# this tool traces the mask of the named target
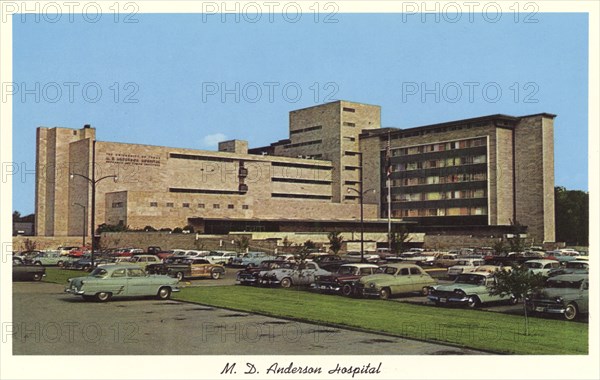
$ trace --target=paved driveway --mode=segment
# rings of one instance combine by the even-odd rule
[[[435,344],[292,321],[174,301],[161,301],[150,299],[118,300],[106,303],[84,302],[78,297],[64,294],[62,285],[46,283],[24,283],[13,283],[13,350],[16,355],[43,354],[70,355],[93,354],[107,355],[139,354],[238,355],[243,354],[370,355],[482,354],[480,352]]]

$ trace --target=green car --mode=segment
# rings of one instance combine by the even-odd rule
[[[66,293],[82,296],[84,300],[96,300],[102,302],[107,301],[114,296],[117,297],[132,297],[153,296],[165,300],[170,298],[172,292],[179,292],[178,280],[165,275],[147,275],[141,267],[132,265],[104,265],[98,267],[91,272],[89,276],[73,278],[68,280],[69,284],[65,290]]]
[[[387,299],[393,295],[415,292],[419,292],[423,295],[427,295],[431,287],[437,283],[433,278],[420,267],[414,264],[389,264],[379,268],[378,273],[362,277],[356,285],[357,294],[361,294],[366,297],[372,296],[376,296],[382,299]]]
[[[70,259],[69,257],[61,256],[59,251],[46,251],[44,252],[40,252],[35,256],[34,256],[29,259],[34,265],[49,266],[60,266],[62,267],[64,263]]]
[[[471,272],[458,275],[454,282],[448,285],[440,285],[433,288],[428,296],[429,300],[433,301],[437,305],[466,305],[472,308],[479,307],[482,303],[504,301],[514,304],[519,300],[515,297],[511,296],[489,295],[489,291],[491,286],[496,282],[496,278],[492,273],[484,272]]]
[[[567,320],[574,320],[581,315],[589,312],[589,274],[565,274],[551,277],[546,281],[544,289],[526,298],[528,310],[533,313],[561,314]]]

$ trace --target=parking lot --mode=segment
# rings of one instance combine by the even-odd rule
[[[179,354],[194,355],[287,354],[320,355],[388,355],[483,354],[478,351],[388,336],[293,321],[175,301],[161,301],[150,299],[116,300],[106,303],[84,302],[81,298],[63,293],[64,285],[41,282],[14,282],[13,287],[13,352],[17,355],[78,355],[97,354],[108,355]],[[205,280],[192,281],[188,286],[200,286],[221,285],[234,282],[235,271],[230,271],[225,278],[217,281]]]

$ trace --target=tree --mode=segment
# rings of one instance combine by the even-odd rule
[[[12,217],[12,221],[15,222],[19,222],[21,218],[21,213],[18,211],[14,211]]]
[[[188,231],[185,233],[194,233],[195,231],[193,226],[189,224],[187,225],[181,230],[186,231]]]
[[[515,220],[512,224],[512,229],[513,237],[508,240],[509,246],[511,252],[523,252],[525,249],[525,244],[524,239],[521,238],[521,234],[524,232],[524,228],[519,222]]]
[[[124,224],[120,222],[120,223],[116,225],[112,225],[104,223],[100,224],[96,230],[96,234],[100,234],[104,232],[123,232],[130,231],[130,230],[129,226],[125,226]]]
[[[307,240],[304,244],[304,247],[308,250],[312,250],[317,249],[317,244],[311,240]]]
[[[502,256],[506,256],[510,250],[509,250],[508,246],[503,242],[505,241],[500,240],[494,244],[492,248],[493,248],[496,254]]]
[[[37,242],[28,238],[26,238],[23,242],[25,250],[26,251],[32,251],[36,250],[37,246]]]
[[[589,193],[577,190],[568,190],[563,187],[555,187],[555,214],[556,240],[566,242],[571,245],[581,245],[585,246],[589,245]]]
[[[398,232],[392,232],[390,236],[391,247],[393,252],[399,253],[403,252],[405,244],[411,240],[411,238],[409,238],[410,234],[404,224],[399,227]]]
[[[341,232],[335,232],[333,231],[328,234],[328,238],[330,243],[330,250],[336,255],[338,254],[342,247],[343,241],[343,236],[339,233]]]
[[[527,267],[523,266],[516,266],[509,270],[496,271],[496,277],[497,281],[490,287],[489,294],[491,295],[512,296],[522,300],[525,320],[525,335],[529,335],[529,330],[527,310],[526,297],[530,294],[543,288],[545,280],[544,275],[531,273]]]
[[[282,244],[284,248],[288,248],[292,246],[292,242],[290,242],[287,236],[285,236],[282,242]]]
[[[156,232],[157,230],[153,227],[149,225],[148,225],[143,228],[143,231],[148,232]]]
[[[183,229],[181,227],[177,227],[172,230],[173,235],[174,234],[179,234],[183,233]]]
[[[250,238],[247,236],[241,236],[241,237],[235,240],[235,244],[238,251],[239,252],[245,252],[248,250],[250,242]]]

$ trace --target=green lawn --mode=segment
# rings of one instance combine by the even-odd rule
[[[461,346],[501,353],[520,354],[588,354],[588,324],[551,319],[530,318],[530,335],[524,336],[524,318],[520,316],[456,308],[445,308],[371,299],[354,299],[331,295],[325,295],[291,289],[272,289],[238,286],[203,287],[183,288],[181,292],[174,295],[175,299],[244,311],[311,322],[325,323],[423,340],[446,342]]]

